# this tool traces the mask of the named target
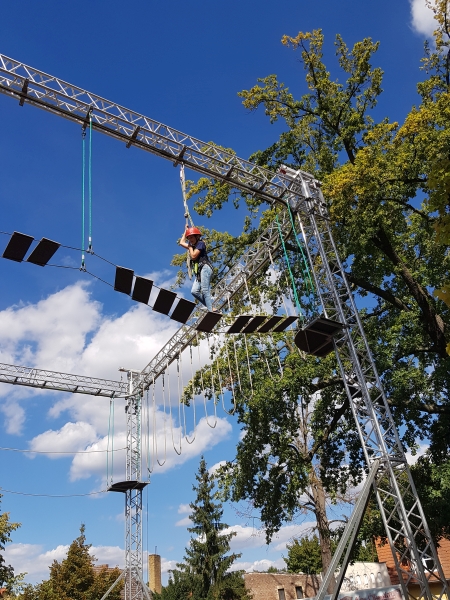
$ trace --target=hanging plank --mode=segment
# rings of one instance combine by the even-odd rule
[[[240,316],[238,316],[236,320],[230,327],[226,332],[227,334],[238,333],[239,333],[244,326],[252,319],[252,316],[244,315]]]
[[[26,261],[40,266],[45,266],[48,262],[53,256],[60,246],[60,244],[56,242],[46,238],[42,238],[34,249]]]
[[[18,262],[22,262],[30,246],[34,239],[33,237],[18,232],[14,232],[11,237],[4,251],[2,256],[4,258]]]
[[[134,272],[133,270],[118,266],[116,266],[116,273],[115,277],[114,290],[118,291],[125,294],[130,295],[133,281]]]
[[[285,320],[272,330],[272,333],[282,332],[283,331],[298,319],[298,317],[296,316],[290,316],[285,319]]]
[[[319,357],[324,357],[333,351],[334,347],[333,337],[342,330],[342,324],[336,321],[321,317],[317,318],[297,333],[294,339],[295,344],[303,351],[309,354]]]
[[[191,314],[195,308],[195,303],[182,298],[178,302],[175,308],[170,317],[172,319],[178,322],[185,324],[189,318]]]
[[[153,285],[153,281],[139,276],[136,276],[132,295],[132,299],[139,302],[144,304],[148,304],[152,287]]]
[[[252,333],[255,332],[262,323],[267,320],[267,316],[256,316],[254,317],[253,317],[248,325],[242,329],[241,333],[246,334]]]
[[[160,289],[159,293],[152,308],[155,311],[163,314],[168,315],[169,312],[174,302],[176,297],[176,293],[165,289]]]
[[[259,328],[258,333],[266,333],[268,332],[277,324],[284,318],[280,316],[272,316],[271,318]]]
[[[217,312],[207,312],[204,318],[196,325],[195,329],[199,331],[206,332],[211,332],[215,325],[219,322],[223,315]]]

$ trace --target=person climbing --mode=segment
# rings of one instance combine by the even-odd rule
[[[210,311],[213,311],[212,305],[211,288],[211,279],[213,272],[212,266],[208,258],[205,243],[201,238],[201,231],[195,227],[187,227],[180,240],[179,245],[187,249],[191,260],[195,277],[191,292],[196,299]]]

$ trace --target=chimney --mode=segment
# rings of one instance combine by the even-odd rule
[[[151,591],[155,592],[160,594],[162,589],[161,582],[161,556],[157,554],[149,554],[148,559],[149,585]]]

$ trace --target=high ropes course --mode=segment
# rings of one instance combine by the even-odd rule
[[[152,308],[183,324],[177,332],[141,371],[127,371],[128,382],[119,382],[0,364],[0,382],[116,398],[124,396],[127,426],[126,481],[111,483],[110,490],[125,493],[126,534],[124,579],[126,600],[140,600],[149,593],[142,580],[142,552],[141,535],[142,491],[146,484],[141,479],[142,460],[141,437],[143,404],[155,416],[157,385],[164,407],[165,422],[174,423],[170,396],[178,386],[178,409],[182,412],[196,391],[213,400],[214,411],[221,395],[225,411],[234,411],[234,393],[252,388],[252,368],[248,359],[250,351],[270,376],[282,377],[282,365],[268,353],[267,335],[276,348],[282,336],[291,336],[293,351],[321,357],[334,351],[367,465],[368,476],[318,593],[317,600],[323,600],[341,558],[343,563],[331,598],[336,599],[371,489],[374,489],[405,600],[413,597],[408,589],[410,582],[420,589],[415,597],[425,600],[450,598],[448,587],[365,334],[332,234],[326,204],[318,181],[310,174],[285,167],[275,174],[252,163],[68,83],[0,54],[0,91],[24,105],[31,104],[89,128],[123,141],[127,148],[135,146],[235,188],[279,208],[277,218],[239,258],[213,289],[215,312],[202,311],[168,290],[160,290]],[[132,270],[116,266],[115,289],[148,304],[153,282],[135,276]],[[42,265],[58,244],[43,238],[26,260]],[[286,243],[289,238],[298,249],[300,268],[289,261]],[[185,419],[178,441],[173,440],[175,450],[183,435],[190,443]],[[179,376],[190,366],[193,372],[186,386]],[[258,294],[252,280],[264,281],[265,293]],[[17,231],[10,240],[13,255],[20,240]],[[23,261],[33,238],[26,249],[11,259]],[[231,399],[227,410],[224,400],[225,391]],[[170,377],[178,378],[170,393]],[[199,354],[194,371],[194,354]],[[165,457],[156,456],[160,465]],[[179,422],[186,418],[179,412]]]

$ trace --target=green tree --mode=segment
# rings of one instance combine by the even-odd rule
[[[10,565],[6,565],[3,553],[5,549],[5,544],[11,542],[11,533],[19,528],[21,524],[16,522],[10,522],[9,513],[5,512],[0,513],[0,587],[5,586],[9,592],[13,591],[16,584],[22,580],[23,575],[14,576],[14,568]],[[1,502],[2,495],[0,495],[0,504]]]
[[[223,533],[228,526],[221,521],[223,513],[222,505],[214,501],[214,478],[208,471],[206,463],[202,456],[196,477],[197,485],[192,486],[196,494],[195,502],[189,504],[192,510],[191,518],[193,525],[187,529],[193,535],[187,548],[183,563],[177,564],[178,569],[173,571],[169,584],[162,592],[162,600],[180,600],[190,596],[195,600],[205,599],[216,600],[243,600],[248,598],[241,572],[230,572],[229,569],[240,554],[230,553],[230,542],[235,533]]]
[[[288,572],[295,573],[317,574],[322,572],[322,559],[318,537],[314,535],[310,537],[295,538],[291,544],[287,544],[288,555],[284,559],[286,563]]]
[[[363,323],[405,449],[416,450],[419,440],[430,440],[430,456],[439,464],[450,450],[450,359],[447,353],[449,313],[442,285],[448,278],[450,259],[446,226],[449,209],[450,102],[449,85],[449,58],[446,34],[448,2],[440,0],[435,4],[437,23],[435,52],[427,47],[423,65],[428,77],[418,85],[422,103],[412,109],[401,125],[386,118],[376,122],[371,112],[382,90],[382,71],[371,64],[379,45],[367,37],[350,48],[338,34],[335,43],[338,66],[345,80],[339,83],[323,61],[323,36],[321,30],[283,37],[282,44],[299,52],[306,76],[307,93],[297,99],[274,74],[262,79],[251,89],[240,92],[245,107],[253,111],[262,107],[272,123],[283,119],[286,129],[268,149],[255,152],[250,160],[275,172],[283,164],[310,172],[322,181],[341,258],[360,306]],[[323,490],[332,500],[345,493],[348,485],[360,482],[365,465],[348,403],[334,356],[318,359],[297,354],[289,334],[268,341],[263,355],[256,339],[236,340],[238,364],[250,362],[251,382],[242,369],[239,387],[227,373],[226,346],[215,355],[224,382],[235,391],[236,411],[245,434],[239,442],[236,459],[221,471],[224,499],[249,500],[260,512],[268,537],[303,508],[297,499],[306,491]],[[234,238],[227,233],[207,232],[212,255],[220,272],[225,270],[275,216],[278,209],[263,207],[257,196],[235,194],[230,185],[202,178],[190,187],[198,214],[210,216],[232,198],[236,207],[245,202],[249,210],[241,235]],[[321,494],[311,500],[313,511],[324,517],[318,531],[327,541],[327,515],[322,513]],[[268,289],[267,281],[261,278],[250,285],[254,304]],[[303,284],[301,273],[293,271],[300,290]],[[312,411],[305,430],[304,410]],[[276,376],[268,377],[265,361]],[[327,567],[327,554],[322,554],[323,567]],[[236,312],[245,307],[235,300]]]
[[[70,544],[66,558],[59,562],[55,560],[50,567],[50,578],[35,586],[26,585],[21,596],[22,600],[98,600],[119,576],[121,571],[117,568],[109,570],[103,569],[96,573],[94,569],[95,557],[90,554],[91,545],[86,543],[85,528],[83,523],[80,528],[80,535]],[[122,585],[118,584],[110,594],[111,600],[120,600]]]

